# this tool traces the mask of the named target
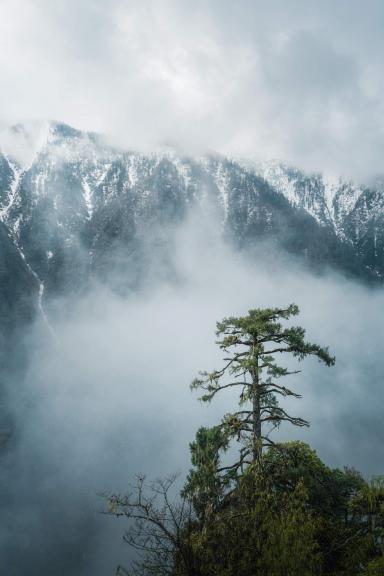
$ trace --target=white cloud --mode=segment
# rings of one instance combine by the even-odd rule
[[[119,0],[89,1],[3,0],[0,7],[0,106],[2,124],[30,118],[55,118],[82,128],[106,132],[119,142],[131,147],[149,149],[161,143],[177,143],[193,153],[207,148],[230,154],[252,157],[275,156],[311,169],[319,169],[365,178],[382,170],[381,149],[384,143],[383,92],[384,65],[380,57],[384,41],[379,23],[384,15],[384,8],[379,0],[340,2],[325,1],[263,2],[193,1],[157,0],[124,2]]]

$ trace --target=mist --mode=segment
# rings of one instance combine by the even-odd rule
[[[136,472],[155,478],[179,471],[182,479],[189,467],[189,444],[199,426],[215,424],[232,405],[230,394],[214,401],[210,406],[201,405],[188,386],[199,370],[221,367],[221,355],[215,343],[215,322],[226,316],[242,314],[255,307],[284,306],[295,301],[302,311],[296,323],[306,328],[308,340],[329,346],[336,359],[335,368],[326,368],[310,358],[301,365],[302,374],[290,377],[290,383],[304,398],[291,402],[290,411],[311,421],[309,430],[283,427],[277,437],[307,441],[330,466],[354,466],[366,476],[381,473],[384,453],[381,420],[382,377],[384,365],[382,345],[383,321],[380,312],[384,303],[384,295],[330,272],[315,276],[304,269],[300,263],[263,243],[252,253],[236,253],[223,241],[215,225],[196,214],[175,231],[173,257],[174,277],[167,281],[155,266],[141,290],[122,295],[109,287],[97,285],[79,299],[67,296],[51,305],[49,322],[55,339],[40,318],[25,337],[28,353],[28,368],[22,380],[8,382],[8,396],[17,433],[3,463],[1,475],[6,484],[6,504],[0,539],[8,574],[38,573],[71,574],[76,576],[113,574],[118,564],[127,562],[130,552],[121,541],[125,523],[100,514],[104,506],[100,493],[124,492]]]

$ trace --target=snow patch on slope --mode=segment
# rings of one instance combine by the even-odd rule
[[[256,166],[256,173],[258,174],[275,188],[279,192],[284,195],[291,204],[295,206],[300,206],[300,196],[297,191],[296,182],[288,172],[288,168],[284,165],[276,161],[269,161],[267,162],[258,162]]]
[[[21,178],[22,172],[19,167],[10,160],[5,156],[7,160],[9,165],[13,172],[13,178],[11,186],[7,196],[6,202],[0,209],[0,220],[5,221],[17,197],[17,193],[19,186]]]
[[[332,225],[338,236],[345,237],[341,225],[343,220],[354,208],[358,199],[364,193],[364,188],[344,180],[340,177],[335,175],[305,174],[299,170],[285,165],[276,161],[258,162],[255,171],[280,193],[284,195],[291,205],[304,209],[321,225]]]
[[[229,177],[228,172],[225,168],[222,163],[219,162],[215,174],[214,173],[215,182],[217,186],[220,193],[220,197],[223,208],[224,214],[224,221],[228,220],[227,219],[229,207],[229,195],[228,191],[229,185]]]
[[[53,339],[58,343],[58,339],[56,334],[54,330],[44,309],[43,300],[45,288],[44,284],[41,280],[38,275],[33,269],[27,259],[21,247],[16,245],[17,248],[21,257],[25,263],[26,267],[31,275],[35,278],[39,288],[38,293],[38,309],[40,313],[42,319]]]
[[[90,185],[86,178],[84,177],[83,176],[82,183],[83,191],[85,204],[87,209],[88,214],[88,218],[89,220],[92,216],[94,208],[93,205],[93,197]]]

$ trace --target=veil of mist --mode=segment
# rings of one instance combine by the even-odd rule
[[[377,0],[271,2],[95,0],[3,0],[0,7],[0,575],[13,576],[376,576],[384,574],[384,469],[383,384],[384,288],[383,41],[384,6]]]

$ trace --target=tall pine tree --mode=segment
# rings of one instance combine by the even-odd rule
[[[236,438],[242,444],[237,461],[221,470],[236,472],[248,465],[257,463],[262,456],[263,448],[274,444],[269,435],[271,430],[285,421],[297,426],[309,426],[308,422],[301,418],[292,416],[279,405],[278,399],[289,397],[300,398],[299,394],[280,382],[281,378],[298,373],[278,364],[275,356],[292,355],[300,361],[309,356],[314,356],[328,366],[333,365],[336,359],[329,354],[328,349],[306,341],[304,328],[295,326],[286,327],[280,322],[300,313],[297,305],[292,304],[285,309],[279,308],[256,309],[250,310],[247,316],[226,318],[217,323],[218,346],[225,352],[224,365],[221,369],[210,372],[202,372],[191,384],[192,389],[203,389],[202,402],[209,402],[220,392],[226,389],[235,388],[239,390],[238,409],[224,416],[221,426],[226,438],[223,447],[227,444],[228,439]]]

